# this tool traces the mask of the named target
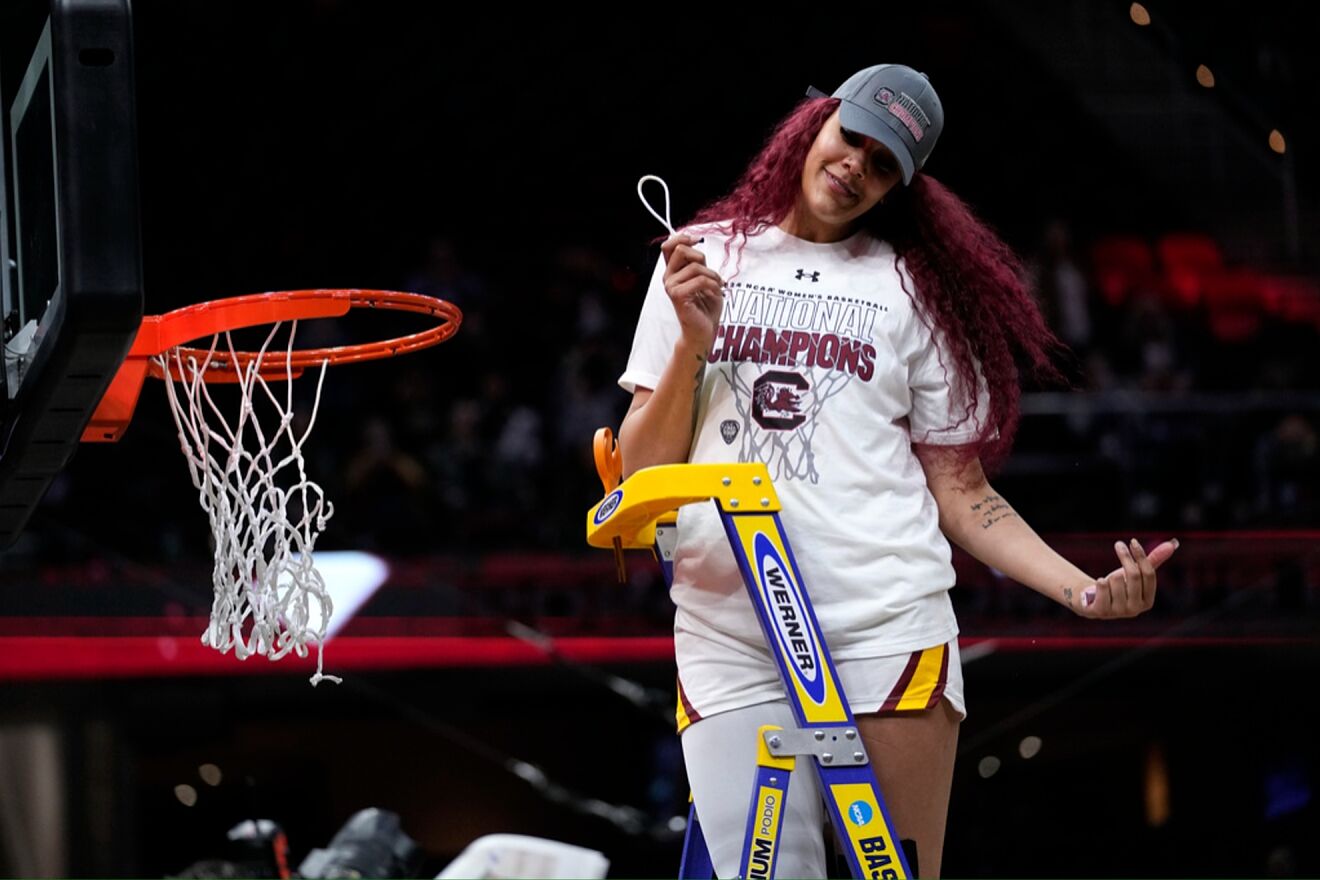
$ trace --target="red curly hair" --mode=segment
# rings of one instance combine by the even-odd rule
[[[1064,381],[1051,358],[1064,347],[1046,324],[1027,285],[1020,259],[964,202],[931,176],[918,172],[907,187],[896,187],[858,222],[875,237],[889,242],[905,265],[915,289],[903,287],[928,326],[944,334],[953,363],[949,364],[965,388],[976,388],[978,363],[989,392],[989,417],[976,440],[962,449],[962,458],[979,457],[987,470],[994,470],[1009,454],[1019,421],[1019,362],[1038,380]],[[725,249],[782,221],[797,204],[806,157],[820,129],[839,104],[838,98],[805,99],[778,125],[731,192],[701,209],[689,225],[717,223],[730,236]],[[960,424],[973,417],[975,401],[969,399]]]

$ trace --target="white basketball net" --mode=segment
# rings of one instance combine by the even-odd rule
[[[284,361],[283,394],[277,395],[259,372],[280,325],[275,323],[256,357],[243,366],[238,361],[230,333],[217,334],[201,363],[175,349],[155,358],[164,371],[167,395],[192,479],[210,522],[215,548],[211,620],[201,642],[225,654],[232,649],[241,661],[256,653],[277,661],[291,651],[306,658],[309,643],[317,645],[317,670],[310,680],[314,686],[324,679],[338,683],[340,678],[322,674],[322,650],[332,610],[331,599],[313,561],[312,548],[334,510],[320,486],[307,477],[302,448],[316,420],[327,363],[322,362],[311,417],[299,435],[294,428],[292,365],[295,320],[291,325]],[[242,402],[236,419],[230,420],[215,403],[204,377],[215,357],[222,336]],[[258,418],[257,406],[274,412]]]

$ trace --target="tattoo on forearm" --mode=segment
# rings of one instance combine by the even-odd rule
[[[699,353],[694,356],[699,364],[694,375],[694,389],[691,412],[692,421],[691,430],[695,431],[697,422],[701,396],[700,391],[703,380],[706,363],[706,355]]]
[[[986,495],[981,501],[971,505],[972,512],[981,518],[981,527],[986,530],[999,521],[1016,515],[1009,504],[996,494]]]

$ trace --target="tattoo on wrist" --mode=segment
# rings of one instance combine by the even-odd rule
[[[972,512],[982,518],[981,527],[986,530],[1002,519],[1016,516],[1010,505],[997,494],[986,495],[981,501],[971,505]]]

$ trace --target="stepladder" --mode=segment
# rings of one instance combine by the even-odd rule
[[[622,551],[645,548],[653,551],[668,582],[672,582],[677,533],[676,510],[687,504],[714,503],[796,721],[796,727],[762,726],[758,732],[757,759],[738,874],[742,879],[775,877],[790,781],[794,772],[816,772],[825,808],[853,877],[898,880],[914,876],[913,868],[899,840],[862,739],[822,633],[780,515],[782,507],[764,463],[676,464],[645,468],[621,481],[621,455],[609,429],[601,429],[594,440],[596,464],[607,493],[587,514],[587,536],[589,545],[614,549],[622,575]],[[707,880],[715,875],[695,802],[690,809],[679,877]]]

